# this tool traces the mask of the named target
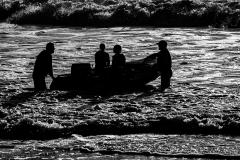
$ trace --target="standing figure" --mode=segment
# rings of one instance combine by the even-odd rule
[[[150,55],[149,57],[153,58],[157,58],[157,70],[160,71],[161,75],[161,86],[160,91],[163,92],[164,92],[165,89],[170,87],[170,80],[172,76],[172,71],[171,66],[172,68],[172,63],[171,56],[167,48],[167,42],[164,40],[162,40],[157,43],[157,44],[160,51],[157,53]]]
[[[112,61],[112,66],[113,70],[118,71],[124,68],[126,61],[126,60],[125,56],[121,53],[122,49],[120,45],[115,45],[113,49],[113,51],[115,54],[114,56],[113,54]]]
[[[52,79],[54,79],[52,65],[52,55],[54,52],[55,48],[53,43],[49,42],[46,46],[46,50],[44,50],[37,56],[34,67],[33,73],[32,77],[33,75],[34,86],[35,90],[45,90],[47,89],[45,81],[45,77],[48,75],[50,75]]]
[[[105,52],[105,46],[104,44],[100,44],[100,50],[95,53],[95,68],[97,73],[103,73],[106,68],[109,67],[110,63],[110,61],[109,54]]]

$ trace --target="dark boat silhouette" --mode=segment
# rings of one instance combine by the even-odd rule
[[[125,88],[125,89],[143,86],[144,85],[154,80],[160,76],[159,72],[155,69],[156,61],[157,60],[146,57],[146,58],[138,60],[127,62],[125,67],[123,71],[117,75],[113,71],[111,67],[107,69],[105,73],[101,75],[101,76],[95,73],[94,68],[91,68],[90,63],[81,63],[73,64],[71,70],[71,74],[65,74],[57,76],[52,82],[49,89],[56,90],[100,90],[104,91],[106,89],[121,89]]]

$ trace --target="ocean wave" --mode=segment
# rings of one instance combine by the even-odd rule
[[[49,1],[46,3],[23,4],[17,1],[8,7],[0,6],[0,12],[3,13],[1,19],[7,19],[7,22],[19,24],[37,24],[58,25],[81,26],[103,27],[112,26],[145,26],[168,27],[202,27],[206,26],[221,27],[239,27],[240,13],[240,4],[236,2],[224,2],[218,3],[214,2],[192,1],[159,1],[155,0],[149,1],[144,0],[138,1],[132,1],[96,0],[93,2],[80,2],[67,1],[55,3]]]
[[[83,136],[98,135],[116,135],[139,134],[151,133],[156,134],[216,135],[221,135],[240,136],[240,119],[238,104],[239,96],[235,94],[227,94],[222,90],[210,90],[188,85],[174,84],[173,88],[178,90],[163,94],[149,88],[149,91],[145,88],[143,94],[141,90],[130,94],[126,93],[122,94],[118,93],[102,96],[81,94],[77,92],[54,91],[44,92],[23,91],[19,90],[7,90],[0,95],[2,100],[0,110],[0,139],[55,139],[61,137],[69,137],[74,134],[78,134]]]
[[[2,119],[0,122],[0,137],[3,139],[52,139],[62,137],[68,137],[75,133],[83,136],[96,135],[118,135],[147,133],[160,134],[182,134],[223,135],[240,136],[240,129],[239,114],[212,117],[207,115],[199,117],[195,115],[178,116],[162,115],[154,116],[150,114],[148,116],[141,113],[141,109],[131,105],[126,106],[126,104],[119,107],[124,109],[120,111],[118,106],[113,106],[119,109],[113,109],[120,114],[113,116],[113,112],[105,113],[100,112],[101,108],[102,107],[96,106],[92,109],[91,114],[98,114],[106,118],[91,118],[86,115],[88,114],[80,113],[76,113],[81,117],[87,117],[75,123],[62,120],[54,119],[47,117],[36,118],[24,117],[20,113],[13,115],[6,114],[7,110],[1,114]],[[44,122],[40,120],[42,118],[46,120]],[[86,113],[86,110],[82,111]]]

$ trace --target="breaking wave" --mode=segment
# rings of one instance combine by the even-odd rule
[[[152,1],[142,0],[138,1],[134,0],[130,1],[106,0],[96,0],[92,2],[78,1],[79,2],[68,1],[58,2],[50,1],[43,3],[22,3],[17,1],[13,3],[9,3],[7,6],[0,6],[0,12],[2,13],[0,19],[7,19],[10,23],[23,24],[37,24],[54,25],[77,26],[107,27],[112,26],[145,26],[168,27],[201,27],[205,26],[222,27],[239,27],[240,13],[240,4],[237,2],[221,2],[185,1],[170,1],[172,0],[164,1],[150,0]]]
[[[75,133],[83,136],[112,134],[114,135],[137,134],[143,133],[166,134],[192,134],[215,135],[221,134],[222,135],[240,135],[240,117],[238,113],[232,114],[209,114],[185,113],[174,114],[170,111],[175,109],[170,106],[154,106],[153,102],[143,102],[142,104],[138,104],[129,102],[110,102],[116,100],[111,100],[102,104],[90,105],[86,107],[73,109],[66,108],[58,109],[56,107],[52,108],[52,106],[44,107],[44,111],[37,111],[38,109],[34,107],[24,108],[27,106],[22,106],[22,109],[5,104],[5,107],[14,107],[11,109],[1,109],[0,133],[0,138],[11,139],[52,139],[62,137],[68,137]],[[212,95],[214,99],[221,97],[227,99],[232,98],[225,95]],[[23,112],[31,112],[27,110],[33,110],[35,114],[27,114]],[[178,94],[173,97],[179,98]],[[162,111],[157,111],[157,109]]]

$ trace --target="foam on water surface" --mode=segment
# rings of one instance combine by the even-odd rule
[[[20,26],[5,24],[0,24],[1,31],[0,42],[1,47],[0,52],[0,84],[1,110],[0,115],[1,119],[0,123],[1,137],[15,139],[41,139],[45,141],[29,141],[19,142],[22,149],[16,151],[15,141],[2,141],[10,146],[2,146],[1,152],[6,156],[15,157],[21,152],[20,157],[27,157],[29,152],[36,157],[46,157],[43,152],[47,152],[55,158],[67,156],[80,156],[78,150],[68,154],[64,151],[65,147],[58,146],[60,142],[67,142],[66,150],[71,150],[72,142],[78,145],[84,141],[71,138],[72,134],[85,135],[83,136],[96,135],[91,137],[84,137],[84,139],[91,140],[91,146],[87,145],[88,149],[92,147],[94,151],[98,149],[108,150],[99,144],[106,144],[110,150],[113,144],[123,143],[122,148],[113,149],[112,154],[128,151],[126,143],[136,154],[143,153],[137,150],[141,148],[138,144],[151,150],[151,154],[156,156],[155,152],[159,154],[181,154],[192,155],[213,153],[226,155],[238,155],[239,145],[238,136],[240,135],[239,128],[240,117],[239,112],[239,53],[239,35],[238,30],[227,30],[207,28],[134,28],[130,27],[110,28],[76,28],[25,26]],[[50,91],[38,93],[32,91],[33,84],[31,76],[35,58],[40,51],[44,49],[46,43],[50,41],[55,42],[56,52],[53,56],[54,75],[70,73],[71,63],[88,62],[94,64],[94,54],[98,49],[99,43],[104,42],[110,55],[113,56],[112,47],[117,43],[123,46],[123,52],[129,61],[142,58],[157,51],[156,42],[162,39],[167,40],[173,61],[173,68],[172,87],[163,94],[158,91],[160,80],[158,79],[150,83],[148,87],[124,92],[98,94],[61,91]],[[117,143],[107,136],[100,137],[99,134],[131,134],[120,136],[113,136]],[[50,142],[59,149],[48,151],[49,142],[45,139],[57,139]],[[98,153],[93,152],[89,156],[98,157]],[[161,146],[154,150],[150,144]],[[48,147],[40,149],[40,143]],[[156,135],[149,134],[148,136],[142,133],[155,133]],[[48,86],[52,80],[47,78]],[[140,135],[132,137],[132,133]],[[232,146],[228,146],[229,142],[233,142]],[[114,155],[106,158],[113,159]],[[193,133],[197,136],[189,136]],[[202,138],[199,134],[205,134]],[[60,137],[67,137],[59,140]]]

